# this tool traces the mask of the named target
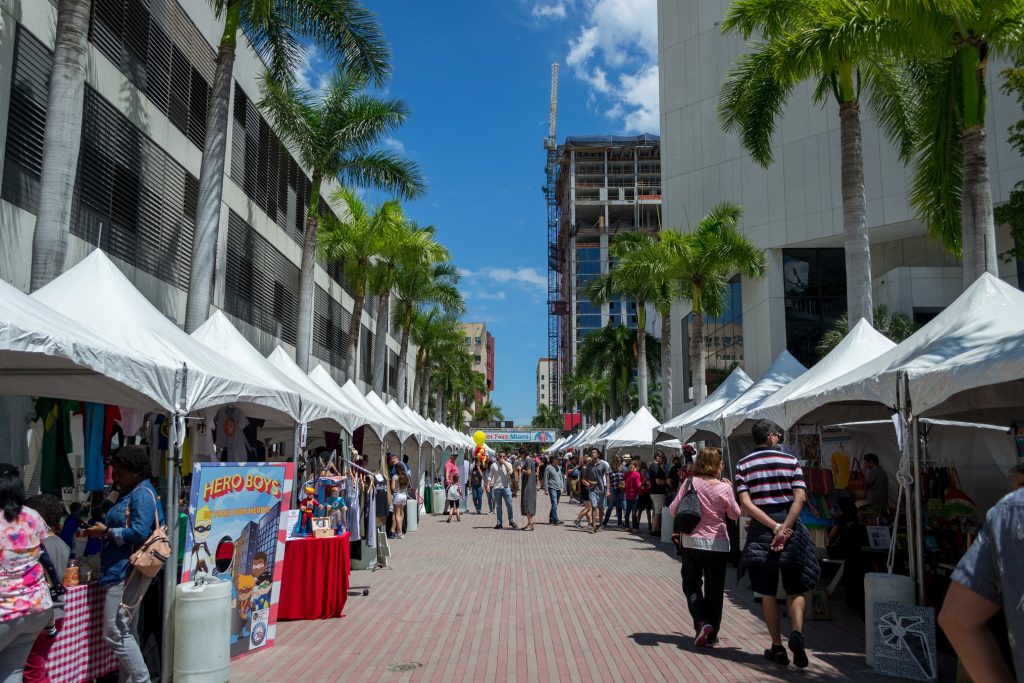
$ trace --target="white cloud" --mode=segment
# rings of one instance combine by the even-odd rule
[[[486,281],[505,283],[514,283],[529,289],[540,289],[546,291],[547,285],[547,277],[534,267],[509,268],[482,268],[475,276]]]
[[[534,18],[540,20],[550,19],[557,20],[565,19],[567,15],[566,2],[556,2],[551,4],[537,4],[533,6],[531,13]]]
[[[501,290],[495,292],[481,291],[476,293],[473,298],[480,300],[487,300],[502,301],[506,300],[506,293]]]
[[[630,132],[658,132],[659,116],[657,20],[657,0],[586,0],[582,13],[582,25],[575,37],[570,40],[566,62],[575,76],[591,87],[591,106],[604,107],[609,118],[620,122],[624,130]]]
[[[387,137],[382,141],[383,146],[399,154],[405,154],[406,150],[405,146],[401,141],[391,137]]]

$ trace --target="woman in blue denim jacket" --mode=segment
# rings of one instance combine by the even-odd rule
[[[163,516],[157,493],[149,480],[152,476],[148,451],[143,447],[132,446],[123,448],[111,456],[112,474],[115,487],[121,494],[118,500],[107,512],[102,523],[98,523],[86,530],[88,536],[104,539],[100,555],[101,583],[106,589],[103,616],[104,638],[119,660],[122,681],[137,683],[149,683],[150,675],[142,654],[137,631],[138,609],[152,579],[139,573],[133,573],[129,558],[138,547],[145,542],[153,531],[156,523],[163,524]]]

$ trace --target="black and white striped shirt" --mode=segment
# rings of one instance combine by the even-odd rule
[[[752,502],[759,507],[777,505],[788,505],[794,501],[793,489],[806,489],[801,467],[796,457],[780,451],[765,448],[755,451],[743,458],[737,463],[735,476],[737,493],[748,492]]]

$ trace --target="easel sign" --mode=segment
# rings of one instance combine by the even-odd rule
[[[868,536],[869,546],[872,550],[876,551],[889,550],[891,543],[891,532],[889,527],[884,525],[875,526],[870,525],[866,527]]]

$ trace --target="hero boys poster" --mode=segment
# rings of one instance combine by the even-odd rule
[[[182,582],[189,581],[198,570],[232,583],[231,624],[231,658],[272,645],[275,634],[285,543],[280,521],[290,502],[293,477],[293,463],[196,463],[193,472],[183,565]]]

